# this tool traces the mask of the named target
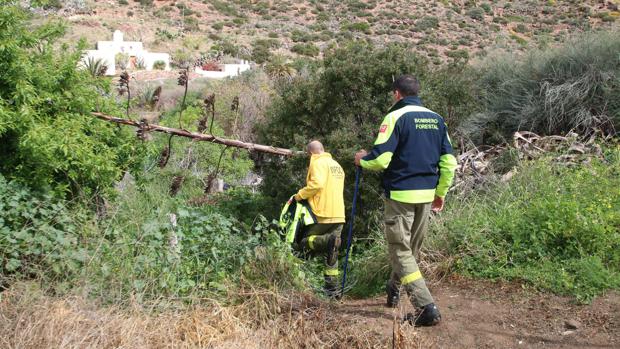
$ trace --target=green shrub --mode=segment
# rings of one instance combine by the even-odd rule
[[[82,224],[85,220],[84,212],[80,212],[79,207],[74,207],[70,210],[62,200],[54,199],[48,194],[38,194],[27,187],[14,181],[9,182],[0,174],[0,253],[3,257],[0,266],[0,286],[8,281],[8,277],[28,277],[66,278],[79,271],[81,264],[88,256],[83,245],[79,244],[82,228]]]
[[[291,49],[292,52],[306,56],[314,57],[318,55],[320,51],[318,47],[312,43],[306,43],[302,44],[295,44]]]
[[[620,128],[620,104],[616,96],[620,95],[620,67],[617,54],[620,50],[620,35],[613,31],[577,36],[560,47],[543,50],[532,50],[524,57],[516,60],[514,55],[497,55],[489,57],[480,65],[478,83],[480,91],[485,91],[480,100],[485,111],[476,115],[472,115],[463,132],[469,134],[478,142],[488,143],[497,142],[509,137],[517,130],[528,130],[543,134],[564,134],[572,130],[583,130],[596,127],[609,131],[613,127]]]
[[[226,55],[229,55],[234,57],[238,56],[240,49],[239,47],[232,42],[228,40],[222,40],[215,44],[212,48],[212,50],[219,51]]]
[[[471,18],[475,20],[482,21],[484,20],[485,11],[481,8],[470,8],[472,9],[468,10],[466,14]]]
[[[526,33],[528,30],[526,26],[522,23],[519,23],[515,28],[515,32],[520,33]]]
[[[551,290],[558,293],[573,295],[582,300],[588,300],[608,288],[620,288],[620,193],[617,189],[620,185],[620,154],[616,148],[610,153],[606,162],[595,160],[589,165],[570,167],[544,159],[525,163],[518,167],[518,173],[507,183],[497,183],[485,191],[463,198],[456,196],[451,200],[445,216],[434,227],[433,247],[455,257],[457,270],[480,277],[524,280],[537,287]]]
[[[56,193],[90,195],[97,191],[107,190],[132,163],[135,144],[130,130],[119,130],[116,126],[93,118],[90,113],[97,110],[116,115],[121,115],[114,99],[105,96],[111,94],[111,85],[108,79],[93,77],[84,69],[77,69],[85,48],[84,41],[74,49],[56,44],[56,40],[64,34],[64,27],[57,23],[48,23],[37,27],[27,21],[28,15],[19,7],[12,5],[0,6],[0,39],[3,48],[0,52],[0,145],[0,171],[8,180],[17,179],[24,182],[33,189],[52,188]]]
[[[162,60],[158,60],[153,63],[153,69],[158,70],[164,70],[166,67],[166,63]]]
[[[63,5],[61,1],[59,0],[42,0],[38,2],[43,5],[41,6],[45,9],[48,9],[59,10],[63,8]]]
[[[370,28],[370,25],[366,22],[357,22],[353,23],[346,23],[341,26],[341,30],[345,31],[362,32],[366,34],[371,34],[372,32]]]
[[[436,29],[439,27],[439,20],[437,17],[431,16],[426,16],[417,20],[415,23],[415,30],[418,31],[424,31]]]
[[[257,40],[252,43],[252,48],[251,59],[258,64],[262,64],[270,60],[271,56],[271,50],[272,45],[269,40]]]

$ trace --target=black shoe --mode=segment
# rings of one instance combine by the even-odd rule
[[[398,306],[400,297],[400,289],[390,281],[388,281],[386,285],[386,289],[387,299],[386,306],[392,308],[394,308]]]
[[[327,297],[331,299],[340,299],[342,295],[335,279],[333,280],[328,280],[326,277],[326,282],[324,288],[324,292],[326,296]]]
[[[418,326],[433,326],[438,324],[441,320],[441,315],[437,307],[433,302],[419,309],[415,314],[409,313],[405,316],[404,321],[407,321],[413,325]]]
[[[338,259],[338,253],[341,242],[341,238],[340,237],[335,235],[331,235],[328,241],[327,246],[327,255],[326,259],[327,261],[327,265],[328,265],[332,266],[336,264]]]

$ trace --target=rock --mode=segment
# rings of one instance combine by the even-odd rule
[[[571,330],[567,330],[569,331],[564,331],[562,334],[563,336],[570,335],[575,333],[575,331]]]
[[[565,323],[565,328],[569,330],[574,330],[579,328],[582,326],[580,322],[576,320],[572,319],[570,320],[566,320]]]

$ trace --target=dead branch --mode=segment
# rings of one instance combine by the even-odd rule
[[[229,146],[239,148],[285,156],[291,156],[304,155],[304,152],[258,144],[242,142],[238,140],[222,138],[217,136],[197,133],[184,130],[146,123],[141,126],[139,122],[127,119],[119,118],[101,113],[97,112],[93,112],[92,115],[100,119],[110,122],[137,127],[141,127],[147,131],[154,131],[194,139],[199,141],[203,141],[226,145]]]

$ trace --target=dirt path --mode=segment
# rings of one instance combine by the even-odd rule
[[[442,313],[443,320],[440,325],[430,328],[413,328],[408,325],[402,325],[401,331],[406,337],[415,336],[414,342],[400,347],[469,348],[620,348],[620,294],[612,293],[598,298],[590,305],[577,305],[571,299],[524,290],[515,285],[501,285],[485,282],[475,282],[453,279],[433,286],[431,289]],[[384,335],[391,348],[394,317],[412,310],[409,302],[394,310],[384,307],[384,297],[360,300],[348,300],[334,307],[334,315],[343,317],[362,331],[376,332],[380,337]],[[565,323],[571,320],[575,321],[576,329]]]

